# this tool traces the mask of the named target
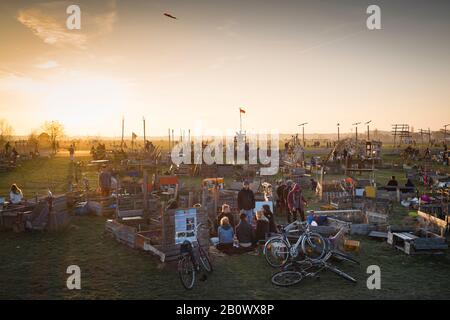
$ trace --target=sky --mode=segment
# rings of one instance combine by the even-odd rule
[[[121,118],[125,118],[125,133],[128,137],[133,131],[142,136],[142,117],[147,121],[147,135],[166,135],[168,128],[189,129],[199,125],[221,131],[239,128],[239,107],[246,109],[243,119],[244,128],[259,130],[277,129],[281,132],[299,132],[298,124],[308,122],[306,133],[328,133],[336,131],[336,123],[341,123],[341,132],[352,131],[352,123],[372,120],[372,129],[389,130],[392,123],[406,123],[416,128],[438,130],[450,121],[450,2],[404,0],[388,1],[210,0],[179,0],[13,1],[0,0],[0,118],[9,122],[16,135],[25,135],[40,128],[45,121],[56,120],[63,124],[67,135],[121,136]],[[67,30],[66,25],[66,7],[75,3],[81,7],[81,30]],[[367,6],[375,4],[381,7],[381,30],[367,30]],[[164,16],[165,11],[175,16],[177,21]]]

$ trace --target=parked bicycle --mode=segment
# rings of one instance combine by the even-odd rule
[[[199,224],[194,227],[194,232],[196,240],[193,242],[186,240],[182,243],[180,250],[180,258],[178,264],[178,273],[183,286],[188,290],[193,288],[197,279],[197,275],[203,270],[207,273],[211,273],[213,270],[213,268],[207,253],[200,245],[198,237],[198,228],[205,225]]]
[[[291,262],[284,266],[281,271],[277,272],[272,276],[271,280],[274,285],[286,287],[297,284],[306,278],[319,278],[319,273],[325,270],[328,270],[353,283],[357,283],[357,280],[328,262],[329,259],[334,256],[338,257],[340,260],[344,260],[353,263],[358,264],[360,263],[348,255],[335,251],[328,251],[322,259],[316,260],[312,260],[308,258],[304,260]]]
[[[291,259],[307,257],[312,261],[320,260],[326,255],[327,244],[324,238],[320,234],[312,232],[308,223],[306,222],[295,221],[284,228],[283,227],[282,233],[269,239],[264,246],[264,254],[269,265],[275,268],[283,266]],[[291,244],[288,238],[289,233],[298,231],[299,227],[303,232],[295,243]]]

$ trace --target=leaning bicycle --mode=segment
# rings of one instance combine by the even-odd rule
[[[213,270],[213,268],[207,253],[200,245],[198,238],[198,228],[203,224],[199,224],[195,227],[194,232],[196,240],[193,242],[186,240],[183,242],[180,248],[180,258],[178,264],[178,272],[182,285],[188,290],[193,288],[197,280],[198,275],[203,270],[207,273],[211,273]]]
[[[320,234],[312,232],[308,223],[306,222],[295,221],[283,229],[281,234],[271,238],[267,241],[264,247],[264,255],[269,265],[275,268],[283,266],[291,259],[297,259],[306,257],[312,261],[320,260],[325,256],[327,247],[326,241]],[[289,232],[296,231],[299,227],[304,230],[298,239],[295,244],[291,244],[288,238]]]

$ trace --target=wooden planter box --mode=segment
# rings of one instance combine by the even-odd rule
[[[120,219],[107,220],[105,229],[113,235],[116,240],[132,248],[148,252],[158,257],[161,262],[167,262],[177,260],[180,254],[180,244],[175,244],[175,213],[178,209],[162,211],[162,218],[158,220],[140,217],[124,217]],[[200,230],[199,238],[201,246],[207,251],[209,247],[209,233],[206,228]],[[207,223],[207,215],[205,211],[200,209],[197,214],[197,223]]]
[[[414,232],[406,231],[395,231],[389,230],[388,235],[388,243],[394,247],[404,252],[409,255],[422,254],[442,254],[448,247],[445,238],[441,237],[438,235],[420,228],[419,230]]]

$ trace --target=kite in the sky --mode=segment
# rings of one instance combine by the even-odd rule
[[[168,17],[173,19],[177,19],[178,18],[168,13],[164,13],[164,15]]]

